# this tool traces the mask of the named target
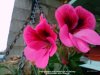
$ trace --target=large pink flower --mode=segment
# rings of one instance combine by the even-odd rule
[[[34,62],[35,65],[39,68],[44,68],[46,67],[48,63],[49,57],[53,56],[57,49],[56,42],[55,42],[57,38],[56,32],[55,34],[52,29],[48,23],[47,23],[46,19],[41,16],[40,17],[40,22],[34,29],[30,26],[29,25],[24,29],[24,33],[23,34],[25,42],[27,46],[24,51],[24,53],[26,57],[29,61]]]
[[[78,50],[85,53],[89,51],[91,49],[88,47],[88,43],[91,44],[96,45],[100,45],[100,36],[94,31],[96,23],[96,21],[94,15],[92,13],[80,6],[78,6],[75,8],[74,9],[71,5],[67,4],[65,4],[61,6],[56,10],[55,15],[56,18],[59,25],[60,31],[59,35],[60,37],[61,42],[66,46],[70,47],[74,47],[78,48]]]

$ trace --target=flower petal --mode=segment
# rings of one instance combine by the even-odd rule
[[[24,30],[23,35],[25,43],[28,45],[33,41],[35,40],[35,41],[40,39],[37,34],[35,30],[33,29],[32,28],[29,24]]]
[[[76,44],[74,43],[75,46],[80,52],[87,53],[90,49],[87,43],[79,39],[75,38]]]
[[[65,24],[67,24],[69,28],[70,29],[74,29],[76,26],[78,21],[78,17],[73,7],[69,4],[65,4],[61,6],[56,10],[55,15],[56,18],[59,25],[59,27],[61,27]]]
[[[41,21],[36,27],[35,29],[42,39],[46,39],[48,37],[52,37],[55,41],[57,39],[57,35],[56,34],[50,26],[46,21]]]
[[[44,41],[33,41],[28,45],[31,49],[32,48],[36,50],[38,50],[46,47],[47,43]]]
[[[86,28],[95,29],[96,23],[96,21],[94,15],[92,13],[80,6],[77,6],[75,9],[77,14],[79,18],[79,23],[77,27],[75,28],[77,29],[81,29]]]
[[[40,16],[40,22],[43,21],[47,22],[46,17],[45,19],[42,13]]]
[[[49,59],[49,53],[46,53],[45,55],[38,58],[36,64],[37,67],[40,68],[45,69],[48,63]]]
[[[90,29],[84,29],[74,34],[75,37],[79,38],[88,43],[95,45],[100,45],[100,36],[94,31]]]
[[[61,41],[65,46],[72,47],[73,45],[71,40],[69,36],[67,25],[65,25],[60,28],[59,36]]]
[[[49,54],[48,54],[47,50],[43,49],[41,49],[37,51],[29,47],[26,47],[24,50],[24,54],[27,60],[31,61],[33,63],[39,68],[43,68],[43,69],[47,66],[49,58]],[[37,60],[37,58],[38,58],[38,59]]]
[[[24,54],[27,60],[32,61],[30,62],[35,62],[37,58],[38,56],[39,58],[38,51],[36,51],[36,50],[31,48],[27,46],[24,50]],[[40,56],[41,56],[41,55],[40,54]]]
[[[49,55],[52,56],[56,53],[57,49],[56,42],[50,37],[47,38],[50,43],[51,43],[51,47],[49,51]]]
[[[69,32],[69,36],[73,44],[73,46],[77,48],[79,50],[76,50],[84,53],[85,53],[89,51],[90,50],[87,43],[80,39],[74,36],[70,33]]]

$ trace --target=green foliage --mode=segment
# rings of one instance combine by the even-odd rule
[[[54,56],[49,59],[49,63],[60,63],[60,62],[59,59],[58,61],[59,57],[57,57],[56,53]]]
[[[38,75],[38,71],[37,73],[38,70],[35,66],[31,65],[31,75]]]
[[[100,15],[96,15],[96,22],[97,22],[96,26],[96,30],[99,34],[100,32]]]
[[[0,75],[18,75],[18,70],[16,66],[14,65],[4,64],[0,64]]]
[[[96,15],[100,15],[100,0],[92,0],[94,1],[88,0],[78,0],[73,4],[75,7],[80,5],[87,9]]]

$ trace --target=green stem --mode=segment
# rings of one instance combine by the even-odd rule
[[[59,62],[61,63],[61,60],[59,55],[57,51],[56,53],[56,57],[57,56]]]
[[[34,66],[31,66],[32,70],[33,70],[31,74],[32,75],[33,75],[33,71],[34,73],[34,75],[38,75],[37,70],[38,69]]]

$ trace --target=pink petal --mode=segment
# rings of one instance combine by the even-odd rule
[[[49,24],[45,21],[42,21],[37,25],[35,30],[36,30],[38,34],[42,39],[46,39],[48,37],[52,37],[55,41],[57,39],[57,35],[56,34],[51,28]]]
[[[77,26],[78,18],[78,17],[74,9],[71,5],[67,4],[65,4],[61,6],[56,10],[55,15],[56,18],[59,25],[59,27],[61,27],[65,24],[67,24],[69,28],[69,29],[73,29]]]
[[[39,58],[38,51],[36,51],[36,50],[31,48],[27,46],[24,50],[24,54],[27,60],[32,61],[30,62],[35,62],[37,58],[38,56]],[[40,56],[41,56],[41,55],[40,54]]]
[[[47,22],[46,17],[45,19],[42,13],[40,16],[40,22],[44,21]]]
[[[29,47],[34,49],[37,50],[44,48],[45,48],[48,43],[47,43],[44,41],[33,41],[29,44],[28,45]]]
[[[60,28],[59,36],[61,41],[65,46],[72,47],[73,45],[71,40],[69,36],[67,25],[65,25]]]
[[[74,45],[80,52],[87,53],[90,49],[88,46],[88,44],[81,40],[77,38],[75,38],[75,40],[73,41],[75,41]]]
[[[100,45],[100,36],[94,31],[90,29],[84,29],[80,31],[73,35],[78,38],[79,38],[88,43],[95,45]]]
[[[50,43],[51,43],[51,47],[49,51],[49,55],[52,56],[56,53],[57,49],[56,42],[50,37],[47,38]]]
[[[36,64],[37,67],[40,68],[45,69],[48,63],[49,59],[49,53],[45,54],[45,55],[38,58]]]
[[[49,58],[49,54],[48,54],[47,50],[43,49],[41,49],[37,51],[29,47],[26,47],[24,50],[24,54],[27,60],[31,61],[32,62],[39,68],[43,68],[43,69],[47,66]]]
[[[33,29],[32,28],[29,24],[24,30],[23,35],[24,40],[27,45],[31,43],[31,42],[35,40],[35,41],[40,39],[37,34],[35,30]]]
[[[70,33],[69,32],[70,41],[72,42],[72,46],[76,47],[78,50],[76,50],[84,53],[85,53],[89,51],[90,50],[87,43],[83,41],[82,40],[75,37]]]
[[[81,23],[79,22],[80,23],[77,27],[77,29],[79,29],[83,28],[81,29],[86,28],[95,29],[96,23],[96,21],[94,15],[92,13],[80,6],[77,6],[75,9],[78,16],[79,17],[79,21],[81,21]]]
[[[69,36],[73,44],[73,46],[77,48],[79,50],[76,50],[84,53],[85,53],[89,51],[90,50],[87,43],[78,38],[74,37],[70,32],[69,35]]]

